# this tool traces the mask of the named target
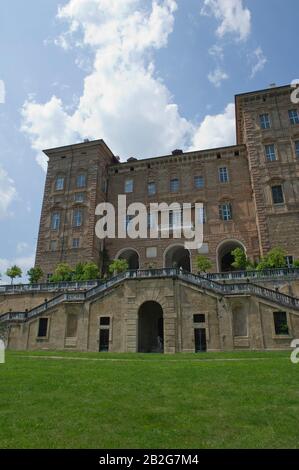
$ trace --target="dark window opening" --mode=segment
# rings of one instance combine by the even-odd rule
[[[38,337],[45,337],[47,336],[48,324],[48,318],[40,318],[39,320],[38,333]]]
[[[195,330],[194,328],[195,347],[195,352],[204,352],[207,350],[206,337],[206,330],[203,328],[196,328]]]
[[[204,323],[205,321],[205,314],[194,314],[193,317],[193,322],[196,323]]]
[[[287,321],[287,317],[286,312],[274,312],[273,315],[274,319],[275,333],[277,335],[288,335],[289,333],[288,325]]]
[[[110,317],[101,317],[100,320],[100,325],[105,326],[109,326],[110,324]]]
[[[280,204],[284,203],[284,199],[282,187],[281,185],[277,185],[272,187],[272,191],[273,203],[276,204]]]
[[[109,350],[109,329],[100,329],[100,334],[99,351],[102,352],[108,352]]]

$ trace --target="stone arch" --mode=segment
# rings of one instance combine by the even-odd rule
[[[138,352],[145,353],[164,353],[164,318],[163,309],[160,303],[150,300],[151,301],[146,301],[141,304],[138,310]]]
[[[191,255],[189,250],[185,248],[183,244],[173,244],[169,246],[165,249],[163,257],[165,262],[163,263],[165,268],[182,268],[183,270],[191,272],[192,263],[191,260]]]
[[[232,265],[233,260],[233,256],[231,254],[232,251],[237,248],[241,248],[246,252],[247,251],[245,245],[241,241],[234,239],[224,239],[218,246],[216,252],[217,266],[218,272],[224,272],[233,271],[234,269]]]
[[[140,256],[137,250],[133,248],[129,247],[130,248],[125,248],[118,252],[117,256],[116,254],[116,259],[126,259],[129,265],[129,269],[139,269],[140,267]]]

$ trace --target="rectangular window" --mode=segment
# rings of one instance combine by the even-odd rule
[[[282,187],[281,185],[275,185],[277,186],[272,186],[272,193],[273,203],[276,204],[282,204],[284,203],[284,199]]]
[[[228,169],[226,167],[223,167],[219,168],[219,181],[222,183],[227,183],[229,180]]]
[[[267,161],[275,161],[278,159],[276,158],[275,145],[273,144],[269,144],[271,145],[266,145],[265,148],[266,157]]]
[[[47,273],[47,282],[48,284],[51,280],[53,274],[51,273]]]
[[[41,318],[39,319],[38,330],[38,337],[41,338],[45,337],[47,336],[48,324],[48,318]]]
[[[82,226],[83,220],[83,214],[81,209],[75,209],[73,213],[73,227],[78,227]]]
[[[206,209],[204,205],[203,207],[198,209],[198,223],[202,224],[206,223]]]
[[[156,193],[156,186],[155,182],[149,182],[148,185],[148,195],[155,195]]]
[[[50,243],[50,251],[56,251],[57,247],[57,241],[55,240],[51,240]]]
[[[133,191],[133,180],[131,179],[125,181],[125,193],[132,193]]]
[[[157,219],[157,214],[155,213],[149,213],[151,212],[147,213],[147,228],[150,229],[154,229],[156,227],[157,223],[156,217]]]
[[[194,184],[196,189],[202,189],[204,186],[204,178],[201,176],[195,176],[194,179]]]
[[[57,177],[56,179],[55,186],[55,190],[58,191],[63,190],[64,188],[64,177]]]
[[[205,321],[205,314],[196,314],[194,315],[193,316],[193,322],[196,323],[204,323]]]
[[[278,335],[288,335],[289,333],[288,325],[287,321],[287,317],[286,312],[274,312],[273,314],[274,320],[275,334]]]
[[[78,203],[80,203],[84,202],[85,198],[85,194],[83,193],[75,193],[74,197],[74,201]]]
[[[80,247],[80,239],[78,238],[74,238],[72,241],[72,248],[76,249]]]
[[[173,192],[178,192],[179,190],[179,180],[178,178],[174,178],[170,180],[170,191]]]
[[[100,317],[100,325],[103,326],[109,326],[110,324],[110,317]]]
[[[285,259],[286,259],[286,263],[288,268],[294,267],[293,266],[294,259],[292,255],[287,255]]]
[[[261,114],[260,117],[260,125],[262,129],[269,129],[271,127],[270,123],[270,119],[269,114]]]
[[[102,352],[108,352],[109,350],[109,330],[108,328],[106,329],[100,329],[100,338],[99,351]]]
[[[290,122],[292,125],[299,124],[299,115],[297,110],[295,109],[293,109],[288,111],[289,117]]]
[[[221,220],[226,221],[232,220],[232,207],[230,203],[224,203],[219,206],[219,216]]]
[[[296,141],[295,144],[295,150],[296,158],[299,159],[299,141]]]
[[[149,258],[156,258],[157,256],[157,247],[149,247],[147,248],[146,249],[146,257]]]
[[[59,230],[60,224],[60,213],[53,213],[51,219],[51,229],[54,230]]]
[[[169,211],[169,228],[172,229],[176,229],[181,227],[182,225],[182,211]]]
[[[86,176],[85,174],[81,174],[77,176],[76,180],[76,184],[77,188],[81,188],[86,187]]]

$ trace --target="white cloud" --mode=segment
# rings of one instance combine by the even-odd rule
[[[209,73],[208,76],[209,81],[216,87],[219,88],[222,82],[222,81],[227,80],[229,77],[226,72],[225,72],[219,67],[217,67],[214,71]]]
[[[1,219],[9,215],[9,210],[11,203],[15,200],[17,196],[17,192],[16,190],[14,181],[10,178],[5,170],[0,166],[0,219]]]
[[[216,44],[212,46],[211,46],[208,52],[213,57],[221,61],[225,58],[224,57],[223,47],[217,44]]]
[[[227,34],[235,34],[238,40],[246,40],[250,34],[251,28],[251,14],[248,8],[243,7],[243,0],[204,0],[204,5],[201,11],[201,14],[215,17],[220,23],[215,33],[221,38]]]
[[[0,80],[0,104],[4,104],[5,102],[5,98],[6,94],[5,89],[5,84],[3,80]]]
[[[30,138],[33,147],[37,152],[38,162],[45,168],[46,161],[40,150],[44,148],[68,144],[87,138],[103,138],[116,154],[127,156],[151,156],[157,152],[163,153],[179,146],[187,145],[194,127],[180,115],[177,105],[173,101],[170,92],[156,74],[151,54],[154,50],[165,46],[173,27],[176,4],[174,0],[153,1],[150,8],[145,9],[143,2],[138,0],[70,0],[65,6],[59,9],[58,17],[67,21],[69,26],[67,31],[63,36],[63,47],[79,47],[87,47],[92,50],[94,55],[92,72],[85,77],[83,93],[76,108],[73,113],[68,113],[66,105],[57,96],[53,96],[49,102],[42,104],[27,100],[22,109],[23,122],[22,129]]]
[[[229,103],[225,109],[224,113],[216,115],[207,115],[199,127],[194,136],[192,145],[190,150],[216,148],[229,145],[235,145],[235,107],[233,103]]]
[[[67,22],[67,29],[58,42],[64,49],[75,48],[81,58],[84,52],[91,58],[92,70],[86,73],[82,95],[75,106],[70,108],[57,96],[53,96],[46,104],[39,103],[30,97],[24,104],[22,110],[22,130],[30,137],[32,146],[36,150],[38,163],[46,169],[46,159],[40,150],[47,148],[74,143],[87,138],[103,138],[116,154],[123,156],[147,157],[168,152],[175,148],[189,148],[194,136],[205,124],[205,120],[197,131],[192,123],[181,116],[179,110],[166,86],[156,73],[153,61],[153,52],[166,45],[174,26],[174,15],[177,5],[175,0],[154,0],[146,4],[141,0],[70,0],[67,4],[59,9],[58,17]],[[216,85],[227,77],[222,72],[213,78]],[[226,142],[230,143],[230,134]],[[223,142],[225,142],[223,129]]]
[[[249,58],[249,60],[253,63],[250,78],[254,78],[257,73],[263,70],[267,62],[267,59],[263,52],[261,47],[258,47]]]

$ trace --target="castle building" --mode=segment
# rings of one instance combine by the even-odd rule
[[[36,256],[36,262],[49,278],[59,262],[67,262],[73,266],[78,262],[92,261],[101,264],[105,255],[111,259],[122,257],[128,260],[130,268],[156,268],[180,266],[187,270],[195,271],[194,261],[197,253],[184,250],[184,241],[172,238],[146,239],[109,239],[102,241],[95,236],[96,215],[95,210],[98,203],[105,201],[112,203],[116,209],[118,195],[126,194],[128,204],[139,201],[148,206],[153,202],[204,203],[204,243],[199,251],[209,257],[213,264],[213,271],[227,271],[231,269],[231,251],[237,247],[243,247],[250,259],[256,261],[273,247],[279,246],[285,249],[290,263],[294,257],[299,257],[298,231],[299,227],[299,108],[290,101],[291,88],[287,86],[236,95],[237,146],[184,153],[176,149],[171,155],[139,160],[131,157],[126,163],[120,163],[102,140],[81,143],[44,151],[49,159]]]
[[[235,96],[237,145],[222,148],[188,152],[177,150],[168,155],[144,159],[130,158],[122,164],[102,140],[90,141],[44,151],[49,158],[36,255],[36,266],[40,266],[45,274],[45,281],[51,277],[58,263],[65,262],[74,267],[79,262],[95,262],[104,270],[108,259],[127,259],[131,271],[105,283],[69,293],[70,285],[57,297],[63,287],[46,285],[30,298],[24,292],[15,297],[17,292],[4,292],[0,307],[2,323],[6,322],[9,347],[21,349],[47,348],[144,352],[156,351],[173,352],[201,350],[265,349],[286,349],[299,334],[299,272],[295,268],[269,273],[259,277],[232,273],[232,250],[242,247],[250,260],[257,261],[273,247],[281,247],[286,251],[289,268],[299,256],[299,105],[291,101],[291,86],[281,86]],[[111,203],[117,209],[118,195],[126,195],[127,204],[143,203],[148,209],[152,203],[191,203],[193,222],[199,216],[203,224],[203,245],[198,249],[186,250],[183,238],[163,238],[163,223],[158,219],[158,238],[98,238],[95,233],[97,205],[103,202]],[[200,253],[211,259],[213,273],[204,277],[196,276],[196,257]],[[172,232],[174,225],[174,213],[169,213],[168,228]],[[196,203],[204,204],[199,213],[196,209]],[[127,227],[131,220],[127,218],[121,222]],[[26,303],[27,310],[15,308]],[[42,295],[47,295],[47,301],[41,302]]]

